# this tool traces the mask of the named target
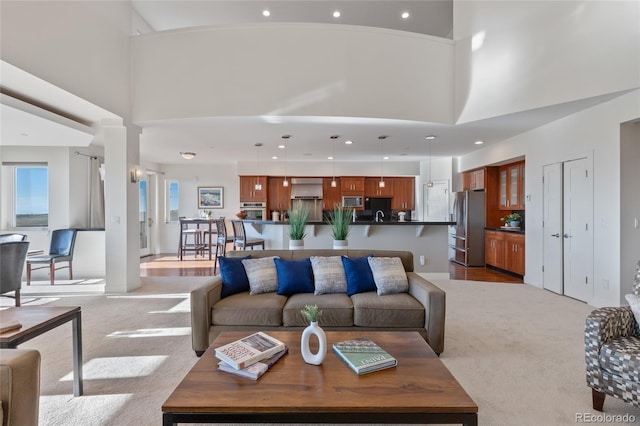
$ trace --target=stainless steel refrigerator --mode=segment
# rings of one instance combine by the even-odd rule
[[[480,191],[463,191],[454,193],[453,208],[453,217],[457,224],[449,226],[449,260],[456,262],[465,266],[485,266],[484,243],[485,211],[485,193]]]

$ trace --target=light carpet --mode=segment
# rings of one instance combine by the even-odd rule
[[[87,293],[42,289],[35,285],[23,290],[23,298],[33,304],[81,306],[84,356],[84,396],[72,397],[71,324],[66,324],[25,343],[20,347],[38,349],[42,355],[40,425],[161,425],[161,405],[197,360],[191,348],[188,293],[206,281],[207,277],[142,278],[142,288],[126,294],[98,294],[92,286]],[[441,359],[479,406],[479,425],[575,425],[578,413],[602,414],[591,409],[591,391],[586,385],[584,370],[584,320],[593,307],[531,286],[481,282],[431,279],[447,292],[447,309],[445,349]],[[640,423],[640,409],[607,396],[604,411],[608,415],[631,415]]]

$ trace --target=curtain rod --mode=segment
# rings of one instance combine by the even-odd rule
[[[97,160],[99,158],[96,156],[90,155],[78,152],[79,151],[75,151],[74,154],[77,155],[83,156],[87,157],[91,159]]]

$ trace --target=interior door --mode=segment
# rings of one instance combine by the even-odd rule
[[[544,166],[543,171],[543,284],[544,288],[559,294],[563,294],[564,290],[563,281],[563,230],[562,226],[563,216],[563,195],[562,191],[563,185],[563,163],[557,163]]]
[[[149,195],[149,181],[146,175],[143,179],[139,181],[139,218],[140,240],[140,256],[146,256],[151,254],[151,250],[150,227],[151,223]]]
[[[593,294],[593,184],[591,159],[585,158],[564,163],[563,172],[563,225],[564,231],[563,235],[564,247],[563,253],[564,261],[564,291],[566,295],[585,302],[591,301]]]
[[[450,221],[449,200],[449,180],[435,180],[432,187],[430,187],[426,184],[423,185],[423,221]]]

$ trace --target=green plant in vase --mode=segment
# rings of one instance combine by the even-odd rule
[[[290,248],[302,248],[302,241],[306,234],[306,227],[310,214],[310,208],[299,204],[293,209],[288,209],[289,227]],[[291,243],[296,240],[296,243]]]
[[[348,235],[350,231],[350,225],[354,210],[352,207],[344,208],[339,204],[336,203],[332,211],[329,212],[326,222],[331,226],[332,234],[334,241],[334,248],[343,248],[341,247],[336,247],[336,241],[346,241]],[[346,247],[346,244],[342,245]]]
[[[502,222],[511,227],[518,227],[520,224],[521,219],[521,215],[518,213],[513,212],[509,214],[501,219]]]
[[[317,305],[305,305],[304,309],[301,310],[302,315],[310,322],[318,322],[319,317],[322,315],[322,310],[319,309]]]

